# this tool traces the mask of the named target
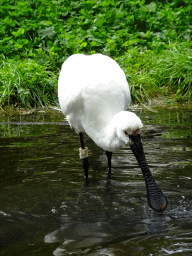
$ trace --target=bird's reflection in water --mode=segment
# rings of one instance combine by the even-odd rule
[[[67,255],[70,253],[76,253],[85,254],[91,251],[91,249],[96,248],[104,255],[115,255],[110,246],[120,242],[121,241],[125,241],[140,236],[144,239],[143,235],[147,237],[163,233],[166,231],[167,220],[163,215],[151,213],[149,209],[151,216],[144,209],[141,213],[141,208],[133,207],[118,207],[117,199],[117,195],[110,182],[107,182],[105,193],[99,195],[96,191],[92,191],[92,188],[86,188],[83,192],[79,194],[73,206],[73,210],[69,216],[70,210],[64,212],[61,216],[61,228],[46,235],[44,239],[45,243],[61,243],[52,254],[56,256]],[[65,209],[69,208],[67,205]]]

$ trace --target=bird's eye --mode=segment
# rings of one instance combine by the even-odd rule
[[[128,135],[128,134],[125,130],[125,134]]]

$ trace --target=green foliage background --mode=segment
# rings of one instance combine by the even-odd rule
[[[173,92],[178,100],[191,100],[192,62],[191,40],[192,24],[192,12],[190,0],[157,1],[141,0],[124,1],[112,0],[40,0],[9,0],[11,1],[1,0],[0,7],[0,59],[1,63],[0,76],[0,101],[1,105],[13,104],[28,107],[33,107],[52,104],[56,101],[57,79],[61,65],[69,55],[76,53],[92,54],[98,52],[109,55],[117,61],[126,73],[131,89],[133,101],[145,101],[162,92]]]

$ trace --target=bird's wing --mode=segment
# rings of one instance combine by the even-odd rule
[[[95,125],[96,123],[102,125],[110,120],[117,113],[127,109],[130,103],[130,96],[129,87],[124,73],[117,63],[109,57],[99,54],[87,56],[80,54],[70,56],[63,65],[60,73],[58,90],[59,96],[59,102],[62,110],[65,115],[71,115],[72,118],[79,119],[78,122],[80,122],[80,117],[86,122]]]

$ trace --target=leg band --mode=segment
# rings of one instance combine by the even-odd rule
[[[79,153],[80,159],[82,159],[88,157],[88,147],[83,148],[85,149],[79,148]]]

